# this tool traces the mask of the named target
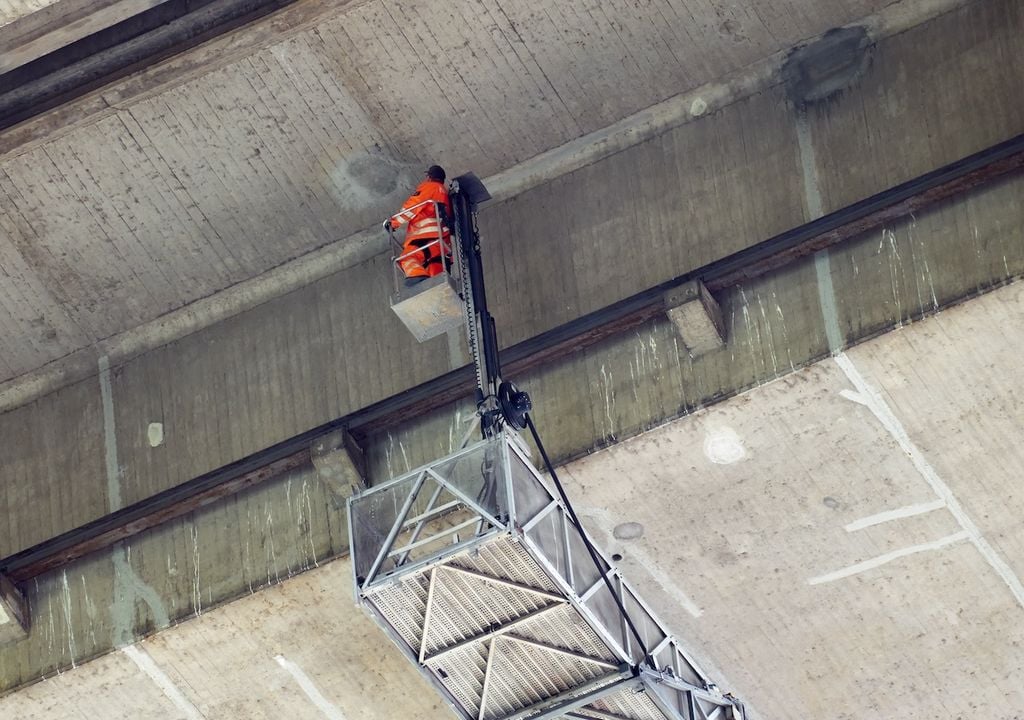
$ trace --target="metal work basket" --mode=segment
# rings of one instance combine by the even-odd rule
[[[420,343],[464,325],[464,310],[461,298],[461,264],[460,253],[453,252],[449,241],[440,232],[437,239],[415,250],[405,253],[394,232],[390,232],[390,237],[393,254],[391,262],[393,281],[392,309]],[[443,269],[441,273],[409,287],[404,284],[405,276],[400,266],[401,260],[425,251],[438,252],[446,259],[442,261]],[[427,204],[432,205],[439,228],[444,223],[439,204],[429,199],[408,209],[415,210]]]

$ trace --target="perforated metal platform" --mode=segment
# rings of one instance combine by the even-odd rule
[[[463,718],[478,720],[537,720],[553,718],[604,720],[743,720],[742,704],[717,690],[602,555],[601,562],[651,656],[648,661],[628,628],[574,524],[512,437],[501,434],[352,498],[348,504],[356,598]]]

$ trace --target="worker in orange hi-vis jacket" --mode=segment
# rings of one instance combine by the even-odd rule
[[[384,222],[384,230],[391,232],[404,224],[408,223],[402,254],[398,263],[406,277],[405,284],[411,286],[427,278],[440,274],[444,268],[444,256],[450,254],[450,231],[446,221],[453,216],[448,193],[444,185],[446,174],[441,166],[433,165],[426,170],[426,178],[403,204],[401,210]]]

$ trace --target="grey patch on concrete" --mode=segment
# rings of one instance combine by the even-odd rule
[[[716,564],[723,567],[737,564],[739,559],[737,555],[730,550],[726,549],[722,549],[715,552],[713,556]]]
[[[719,27],[719,32],[720,36],[728,38],[737,43],[748,42],[749,38],[743,31],[743,27],[742,23],[735,19],[730,18],[724,21]]]
[[[791,100],[798,106],[827,100],[857,82],[869,67],[874,43],[863,25],[830,30],[817,40],[792,51],[782,66],[782,77]]]
[[[839,326],[838,312],[834,287],[832,279],[829,250],[827,248],[819,251],[814,256],[820,307],[825,328],[828,346],[831,353],[835,354],[841,351],[845,345],[843,334]]]
[[[396,195],[410,193],[422,178],[426,163],[403,163],[386,154],[383,150],[375,147],[344,159],[332,170],[331,177],[335,190],[335,197],[342,205],[355,208],[368,206],[372,207],[386,199],[394,199]]]
[[[825,506],[829,508],[834,510],[840,508],[841,502],[830,496],[826,496],[822,501]]]
[[[818,176],[816,155],[806,110],[801,108],[796,111],[796,130],[805,196],[805,202],[808,214],[810,220],[816,220],[824,215],[824,207],[820,190],[820,181]]]
[[[625,540],[638,539],[643,536],[645,529],[641,523],[633,522],[627,522],[616,525],[613,529],[613,535],[616,539]]]
[[[113,631],[113,643],[117,648],[134,643],[133,620],[138,599],[144,600],[151,610],[158,629],[170,626],[169,616],[158,593],[136,574],[130,562],[130,546],[126,544],[114,550],[112,555],[114,570],[114,597],[110,609]],[[105,454],[109,506],[112,513],[123,506],[121,492],[121,474],[116,437],[116,431],[109,359],[104,355],[99,358],[98,364],[104,424]]]

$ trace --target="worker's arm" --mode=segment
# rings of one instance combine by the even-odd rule
[[[415,207],[424,202],[423,191],[423,187],[418,187],[408,199],[404,202],[400,211],[390,217],[386,222],[385,229],[394,229],[411,221],[418,212],[420,208]]]

